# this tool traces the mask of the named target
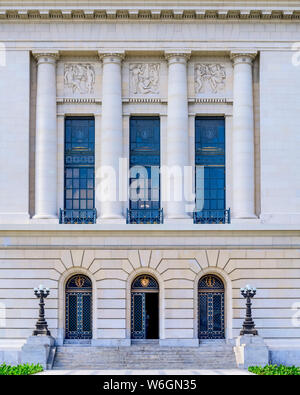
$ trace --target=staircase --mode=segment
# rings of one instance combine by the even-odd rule
[[[87,369],[91,370],[138,369],[198,369],[233,369],[237,367],[235,357],[232,346],[225,343],[206,342],[197,347],[161,347],[155,342],[148,342],[146,343],[134,344],[129,347],[116,347],[112,348],[68,345],[57,347],[53,368],[57,370],[80,370]]]

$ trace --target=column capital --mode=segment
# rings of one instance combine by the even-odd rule
[[[32,54],[34,58],[39,62],[37,63],[55,63],[59,58],[59,51],[44,50],[41,50],[37,51],[32,51]]]
[[[165,58],[168,60],[169,64],[172,63],[186,63],[189,59],[191,55],[191,51],[189,50],[178,50],[174,49],[176,50],[166,50],[165,53]]]
[[[257,51],[247,50],[233,50],[235,51],[231,51],[230,56],[231,60],[232,60],[234,65],[238,64],[239,63],[243,63],[252,64],[253,61],[257,55]]]
[[[125,51],[119,50],[114,50],[112,51],[107,51],[109,52],[102,51],[98,51],[98,55],[100,59],[101,60],[105,63],[121,63],[125,57]]]

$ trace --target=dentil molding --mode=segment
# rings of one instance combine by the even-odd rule
[[[1,1],[0,8],[0,19],[15,20],[32,20],[36,19],[57,20],[68,20],[73,19],[88,20],[92,19],[103,20],[175,20],[218,19],[294,19],[300,19],[300,6],[299,1],[294,0],[290,1],[276,0],[266,1],[261,0],[251,1],[227,0],[223,1],[215,0],[208,1],[204,0],[173,1],[167,0],[163,0],[159,2],[155,2],[147,0],[141,1],[112,0],[108,1],[95,0],[63,1],[48,0],[40,1],[41,0],[23,1]]]

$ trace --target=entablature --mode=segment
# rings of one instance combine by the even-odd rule
[[[159,2],[149,1],[119,1],[115,0],[111,1],[59,1],[47,0],[42,2],[37,0],[25,1],[1,1],[0,6],[0,18],[4,19],[13,20],[19,19],[24,20],[44,19],[49,20],[70,20],[74,19],[87,20],[116,20],[120,21],[125,20],[143,20],[147,21],[154,20],[175,20],[218,19],[222,20],[227,19],[231,20],[234,19],[260,19],[264,20],[273,19],[285,20],[294,19],[300,19],[300,9],[299,2],[295,1],[248,1],[246,2],[237,0],[229,1],[218,1],[220,0],[206,1],[202,0],[196,1],[192,0],[179,2],[165,0]]]

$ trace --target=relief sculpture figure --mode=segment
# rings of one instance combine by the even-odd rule
[[[224,90],[225,86],[226,72],[224,66],[220,64],[199,64],[195,66],[195,92],[198,93],[210,92],[211,93],[217,93]]]
[[[130,75],[131,89],[133,94],[159,94],[159,64],[145,64],[139,63],[141,64],[130,64]]]
[[[71,89],[73,94],[77,93],[84,94],[89,94],[93,93],[94,89],[95,79],[95,74],[94,67],[90,64],[81,64],[83,63],[75,64],[69,63],[65,64],[64,75],[64,81],[65,87]]]

